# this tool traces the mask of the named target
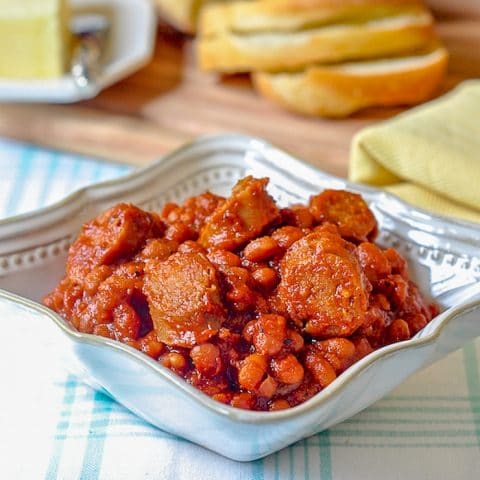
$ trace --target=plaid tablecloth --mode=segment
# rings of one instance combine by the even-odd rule
[[[31,355],[34,348],[22,335],[22,323],[19,319],[13,329],[11,318],[0,318],[1,335],[9,339],[0,343],[0,478],[9,480],[64,479],[163,479],[205,480],[262,479],[343,479],[407,479],[411,480],[480,479],[480,341],[473,343],[411,378],[389,396],[348,421],[259,461],[248,463],[234,462],[152,427],[109,398],[80,383],[61,366]],[[85,184],[125,174],[130,168],[0,140],[0,218],[50,203]]]

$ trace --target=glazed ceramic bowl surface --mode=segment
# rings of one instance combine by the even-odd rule
[[[31,323],[30,341],[40,338],[53,361],[67,362],[74,373],[91,385],[106,392],[137,415],[166,431],[183,437],[230,458],[245,461],[260,458],[346,419],[378,400],[415,372],[460,347],[468,340],[480,335],[480,234],[477,226],[433,216],[381,191],[351,183],[324,173],[257,139],[238,135],[223,135],[199,139],[160,160],[155,164],[121,179],[92,186],[75,193],[63,201],[47,208],[0,222],[0,316]],[[167,201],[179,201],[207,190],[226,195],[237,180],[248,174],[270,177],[269,191],[281,205],[307,201],[309,197],[325,188],[348,189],[362,194],[376,215],[380,228],[378,243],[385,247],[394,246],[408,259],[411,275],[425,294],[440,304],[443,312],[412,339],[379,349],[355,364],[317,395],[297,407],[277,412],[255,412],[236,409],[214,401],[150,358],[127,346],[105,338],[79,333],[57,315],[37,303],[62,278],[68,248],[83,223],[115,203],[132,202],[146,209],[157,210]]]

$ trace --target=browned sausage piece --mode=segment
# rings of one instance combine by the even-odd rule
[[[341,235],[349,240],[361,242],[374,239],[377,229],[377,223],[373,214],[366,203],[360,195],[342,190],[334,190],[328,189],[310,199],[310,210],[317,222],[330,222],[338,226]]]
[[[192,347],[196,344],[204,342],[217,333],[225,317],[225,313],[221,300],[216,271],[205,255],[201,253],[190,252],[173,254],[165,261],[154,259],[146,262],[145,269],[144,293],[147,297],[154,328],[159,341],[171,346]]]
[[[84,225],[79,236],[70,249],[67,264],[67,276],[82,285],[85,277],[93,268],[99,265],[108,265],[119,259],[133,255],[143,246],[147,239],[162,235],[165,227],[158,217],[129,204],[118,204]]]
[[[364,321],[367,308],[367,295],[364,278],[351,244],[343,240],[340,236],[329,233],[314,232],[292,244],[281,263],[281,281],[278,288],[278,297],[293,320],[304,325],[306,332],[315,337],[350,336]]]
[[[279,211],[273,199],[266,191],[267,179],[255,179],[251,177],[246,177],[238,182],[232,191],[232,195],[222,204],[221,203],[208,219],[200,233],[199,243],[204,247],[214,247],[229,250],[233,250],[238,247],[257,237],[265,228],[279,218]]]
[[[385,277],[391,273],[391,267],[390,263],[385,255],[383,250],[373,243],[363,242],[357,247],[357,255],[364,272],[371,283],[374,285],[381,279]]]

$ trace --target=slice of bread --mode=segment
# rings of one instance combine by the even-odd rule
[[[202,35],[198,43],[197,50],[200,67],[205,70],[210,70],[228,73],[255,71],[289,71],[303,68],[310,63],[330,63],[350,60],[363,59],[407,53],[423,47],[432,41],[435,36],[433,29],[433,21],[429,11],[423,9],[355,23],[330,24],[291,32],[283,32],[233,33],[229,31],[211,35]]]
[[[231,32],[239,34],[266,32],[291,32],[336,23],[355,23],[395,15],[419,12],[424,9],[422,0],[271,0],[246,1],[236,1],[219,3],[204,9],[199,20],[199,29],[203,35],[208,36]]]
[[[429,99],[435,92],[445,73],[448,61],[448,52],[442,47],[438,46],[425,53],[407,57],[350,63],[332,66],[314,65],[299,73],[254,73],[253,78],[256,89],[262,94],[272,99],[292,111],[313,116],[344,117],[365,107],[380,106],[413,105]]]

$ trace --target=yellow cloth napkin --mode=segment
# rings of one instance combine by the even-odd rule
[[[463,83],[450,93],[438,99],[404,113],[390,120],[365,129],[358,133],[353,140],[350,159],[349,178],[353,181],[382,187],[412,204],[425,208],[440,214],[480,222],[480,80],[472,80]]]

